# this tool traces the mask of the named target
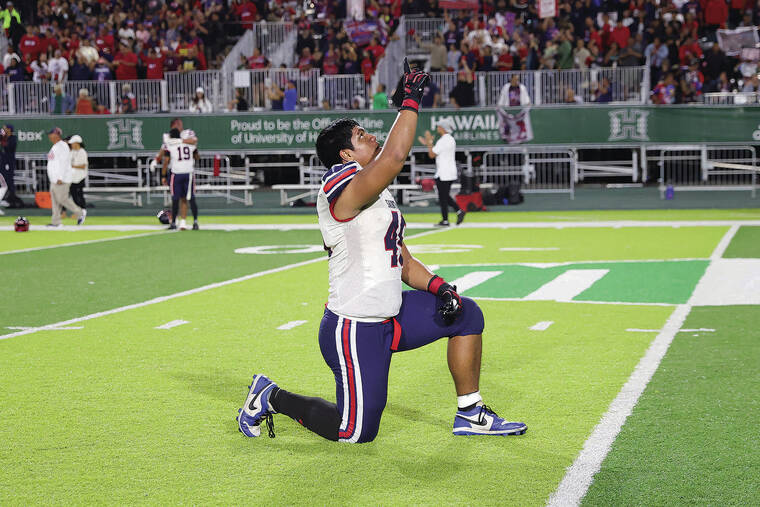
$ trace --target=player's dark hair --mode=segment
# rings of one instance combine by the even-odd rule
[[[179,129],[176,128],[172,128],[169,133],[171,138],[180,138],[180,133]]]
[[[353,128],[360,125],[354,119],[342,118],[334,121],[320,132],[316,141],[316,151],[319,158],[323,165],[329,170],[333,165],[343,163],[339,154],[342,149],[354,149],[351,139]]]

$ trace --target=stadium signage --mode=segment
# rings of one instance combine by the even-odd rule
[[[443,118],[451,119],[455,127],[453,134],[460,148],[504,147],[511,145],[634,145],[642,143],[743,143],[756,143],[760,138],[760,126],[757,119],[760,108],[751,106],[629,106],[580,105],[567,107],[542,107],[495,109],[434,109],[421,112],[417,135],[422,135]],[[382,142],[396,117],[395,110],[381,111],[332,111],[229,114],[183,116],[184,125],[198,133],[200,150],[222,152],[313,151],[316,138],[320,130],[337,118],[351,116]],[[66,116],[14,117],[6,120],[15,125],[19,137],[18,154],[46,154],[50,148],[45,132],[55,125],[61,127],[65,135],[78,134],[82,136],[90,153],[129,155],[155,153],[159,148],[173,114],[121,116]]]

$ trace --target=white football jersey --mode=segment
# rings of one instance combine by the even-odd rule
[[[171,171],[175,174],[183,174],[192,173],[194,168],[194,154],[196,149],[196,145],[188,144],[184,143],[183,138],[172,138],[164,137],[163,149],[170,154],[171,162]]]
[[[329,294],[327,307],[336,314],[360,321],[381,321],[397,315],[401,305],[402,284],[401,275],[403,260],[401,252],[405,222],[392,195],[387,189],[383,190],[378,199],[352,219],[339,221],[333,214],[333,206],[340,194],[361,168],[356,162],[333,166],[322,178],[322,185],[317,198],[317,209],[321,233],[329,256]]]

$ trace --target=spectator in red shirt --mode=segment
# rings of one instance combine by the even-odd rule
[[[622,49],[626,48],[630,37],[630,30],[623,25],[622,17],[618,21],[617,26],[613,29],[610,37],[610,41],[617,43],[618,47]]]
[[[248,59],[248,68],[253,70],[262,69],[266,69],[270,67],[270,62],[266,57],[262,55],[258,47],[254,47],[253,53]]]
[[[242,24],[243,30],[252,29],[254,20],[255,21],[259,18],[256,6],[251,0],[238,0],[237,4],[233,8],[235,14]]]
[[[593,39],[598,47],[602,48],[602,37],[600,33],[595,28],[593,19],[591,17],[587,17],[585,22],[586,26],[584,33],[584,40],[588,43]]]
[[[117,80],[137,80],[137,70],[138,58],[129,45],[122,42],[120,45],[120,51],[114,56],[114,64],[116,68],[115,72]]]
[[[310,48],[304,47],[302,51],[302,54],[299,60],[297,65],[300,72],[306,72],[313,68],[313,61]]]
[[[707,29],[713,31],[725,26],[728,16],[728,7],[725,0],[706,0],[705,7],[704,21]]]
[[[339,63],[340,55],[338,51],[335,46],[335,44],[331,42],[328,49],[325,54],[323,58],[322,65],[322,73],[328,75],[333,75],[339,73]]]
[[[19,50],[23,59],[27,54],[31,55],[31,61],[35,61],[42,50],[39,38],[35,33],[35,28],[31,25],[27,25],[26,29],[27,33],[22,37],[19,43]]]
[[[499,56],[497,60],[493,63],[494,70],[499,71],[509,71],[513,69],[514,59],[509,49],[505,49]]]
[[[360,65],[362,73],[364,76],[365,84],[369,83],[374,73],[374,67],[370,54],[366,49],[362,53],[362,60]]]
[[[690,36],[685,39],[683,44],[679,47],[679,60],[681,65],[685,67],[694,59],[701,59],[703,54],[701,49],[695,39]]]
[[[146,68],[146,79],[164,79],[164,57],[157,46],[149,51],[144,60]]]
[[[384,46],[380,45],[377,37],[373,37],[370,44],[368,45],[366,49],[372,57],[373,61],[376,65],[379,61],[379,59],[383,56],[385,51]]]
[[[95,44],[101,53],[102,53],[106,47],[111,54],[114,48],[114,37],[108,33],[107,27],[104,25],[100,27],[100,31],[98,35],[95,39]]]

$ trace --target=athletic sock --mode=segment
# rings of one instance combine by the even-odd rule
[[[336,405],[321,398],[313,397],[307,397],[288,392],[280,388],[275,388],[270,395],[269,402],[273,409],[277,412],[288,416],[295,420],[311,431],[331,441],[337,441],[341,418]]]
[[[193,217],[195,222],[197,222],[198,216],[198,209],[196,201],[194,197],[190,199],[190,205]]]
[[[472,393],[467,394],[459,396],[457,398],[458,409],[462,411],[471,410],[477,403],[482,402],[482,399],[479,390]]]
[[[178,217],[179,205],[179,199],[173,199],[172,202],[172,218],[171,222],[176,224],[177,215]]]

